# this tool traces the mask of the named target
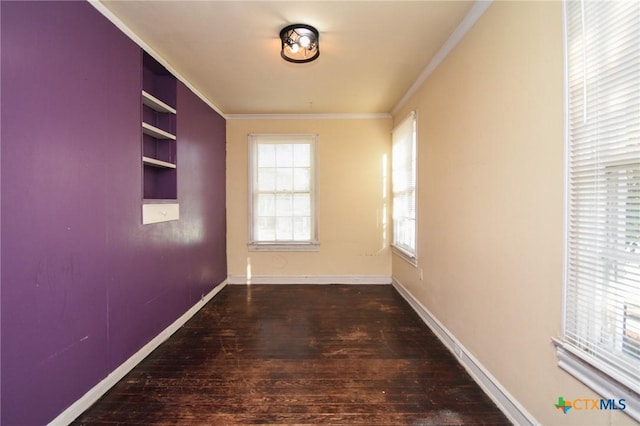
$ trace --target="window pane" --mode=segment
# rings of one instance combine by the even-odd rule
[[[281,217],[288,216],[292,216],[292,202],[293,194],[279,194],[275,196],[276,204],[276,216]]]
[[[276,241],[293,241],[293,219],[290,217],[276,217]]]
[[[275,218],[271,217],[257,217],[254,224],[255,240],[258,241],[275,241]]]
[[[292,144],[277,144],[276,147],[276,165],[279,167],[293,167],[293,148]]]
[[[310,144],[293,144],[293,166],[300,167],[310,167]]]
[[[277,168],[276,171],[276,191],[293,191],[293,168]]]
[[[256,196],[256,211],[258,216],[275,216],[275,194],[260,194]]]
[[[311,213],[311,199],[309,194],[295,194],[293,197],[293,216],[305,216],[310,217]]]
[[[311,222],[309,217],[294,217],[293,220],[293,241],[306,241],[311,239]]]
[[[259,144],[258,147],[257,159],[257,163],[258,167],[274,167],[276,164],[276,148],[275,150],[276,145],[272,144]]]
[[[307,168],[293,168],[293,191],[310,191],[310,170]]]
[[[257,189],[260,191],[274,191],[276,188],[276,168],[259,168],[257,176]]]

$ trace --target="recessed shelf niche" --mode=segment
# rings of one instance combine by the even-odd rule
[[[143,223],[152,223],[164,221],[158,219],[176,220],[178,216],[173,214],[165,215],[150,222],[145,219],[145,211],[149,211],[149,204],[161,204],[165,210],[168,203],[173,202],[177,206],[177,112],[176,108],[177,98],[177,82],[175,77],[157,61],[145,52],[143,52],[143,67],[141,100],[142,116],[141,130],[142,136],[143,194],[144,201],[143,212]]]

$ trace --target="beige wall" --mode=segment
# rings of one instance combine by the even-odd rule
[[[494,2],[460,43],[394,118],[396,123],[414,108],[418,115],[418,266],[414,267],[393,255],[393,274],[541,424],[600,424],[632,422],[626,415],[608,412],[571,412],[566,415],[552,406],[560,395],[569,398],[600,398],[557,367],[555,352],[550,339],[561,334],[563,215],[563,68],[562,7],[560,2]]]
[[[388,208],[383,186],[388,185],[388,176],[383,170],[383,159],[390,153],[391,118],[367,119],[293,119],[262,120],[232,119],[227,121],[227,223],[228,271],[230,278],[245,276],[250,258],[252,276],[288,276],[391,277],[391,265],[387,226]],[[320,250],[316,252],[248,252],[247,247],[248,235],[247,136],[251,133],[318,133],[318,201]]]

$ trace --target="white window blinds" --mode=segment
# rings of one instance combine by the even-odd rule
[[[567,1],[566,5],[567,105],[567,180],[566,265],[564,328],[564,343],[574,355],[636,392],[640,392],[640,1]]]
[[[416,142],[416,126],[415,113],[413,112],[393,130],[392,139],[392,175],[393,209],[393,245],[411,258],[416,256]]]

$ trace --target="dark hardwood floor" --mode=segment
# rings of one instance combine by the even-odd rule
[[[506,417],[480,389],[392,286],[370,285],[254,285],[250,286],[227,286],[182,328],[150,355],[102,398],[77,419],[73,424],[174,424],[195,425],[272,424],[391,425],[510,424]]]

